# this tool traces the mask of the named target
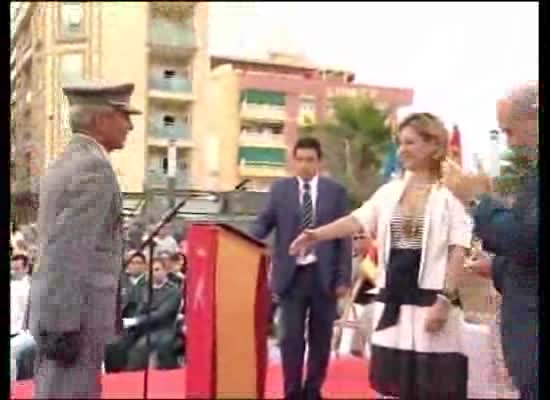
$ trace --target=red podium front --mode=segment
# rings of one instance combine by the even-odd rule
[[[267,364],[267,343],[269,298],[267,284],[267,269],[264,245],[229,225],[203,224],[194,224],[189,228],[187,242],[189,267],[187,274],[186,319],[187,326],[186,361],[186,398],[263,398]]]

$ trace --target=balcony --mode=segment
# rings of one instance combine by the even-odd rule
[[[187,26],[183,26],[174,22],[163,20],[153,20],[150,25],[149,40],[150,50],[150,54],[164,57],[179,58],[184,59],[193,54],[197,47],[197,42],[195,33],[192,27]]]
[[[148,170],[146,177],[146,186],[151,189],[168,189],[168,176],[161,170]],[[184,170],[179,170],[176,172],[175,185],[175,190],[183,190],[189,188],[190,182],[190,178],[188,172]]]
[[[241,118],[249,120],[262,121],[274,121],[276,122],[285,121],[287,116],[286,113],[286,107],[281,105],[261,104],[242,102],[241,105]]]
[[[177,140],[191,140],[191,131],[189,126],[181,122],[177,122],[171,126],[165,126],[162,122],[158,121],[154,121],[149,124],[149,133],[150,137],[158,139]]]
[[[172,78],[151,78],[149,82],[149,96],[155,98],[163,100],[193,101],[192,83],[189,79],[178,77],[174,77]]]
[[[257,146],[261,147],[265,146],[270,147],[281,147],[285,149],[286,145],[283,134],[274,134],[269,131],[258,131],[242,130],[239,138],[240,144],[247,146]]]
[[[239,148],[239,153],[238,157],[239,161],[239,172],[241,176],[248,177],[281,177],[286,176],[286,148],[276,148],[243,146]]]

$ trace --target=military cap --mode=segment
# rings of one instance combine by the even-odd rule
[[[74,83],[63,87],[63,91],[67,98],[70,106],[77,105],[105,105],[113,107],[113,108],[129,114],[142,114],[142,112],[128,104],[134,89],[134,84],[130,83],[116,84],[109,84],[101,82],[84,81],[77,84]]]

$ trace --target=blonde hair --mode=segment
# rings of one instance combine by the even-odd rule
[[[449,133],[444,124],[437,116],[429,113],[411,113],[398,125],[397,138],[402,130],[407,127],[413,128],[418,135],[425,141],[434,141],[438,147],[433,155],[433,170],[439,179],[442,175],[442,162],[446,159],[448,151]]]

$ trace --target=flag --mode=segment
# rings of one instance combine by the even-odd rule
[[[372,283],[376,282],[377,272],[377,244],[373,240],[369,245],[366,256],[365,257],[361,264],[361,270],[365,277],[369,279]]]
[[[457,125],[455,124],[452,131],[451,137],[449,143],[449,157],[459,165],[462,167],[462,157],[461,140],[461,136],[460,131]]]
[[[397,153],[397,147],[396,142],[392,141],[384,158],[383,163],[383,172],[384,182],[387,182],[393,178],[396,173],[400,171],[400,166],[399,159]]]

